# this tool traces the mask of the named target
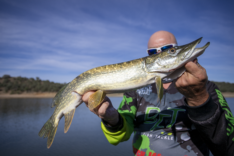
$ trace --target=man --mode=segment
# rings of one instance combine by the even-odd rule
[[[102,119],[101,126],[106,137],[111,144],[116,145],[120,142],[128,140],[134,130],[133,151],[135,155],[145,156],[176,155],[186,156],[199,155],[197,156],[209,155],[209,148],[214,155],[233,155],[234,151],[234,144],[233,123],[234,119],[225,100],[215,84],[207,80],[206,70],[198,63],[197,58],[193,61],[189,62],[185,65],[186,71],[180,78],[172,82],[165,80],[163,85],[164,91],[164,95],[161,103],[157,101],[157,92],[154,84],[142,88],[137,90],[124,93],[123,100],[120,105],[118,111],[112,106],[111,101],[107,97],[99,107],[91,111]],[[158,53],[177,44],[174,35],[166,31],[158,31],[151,36],[148,43],[148,51],[149,55],[153,53]],[[87,104],[88,98],[94,92],[89,92],[83,95],[83,101]]]

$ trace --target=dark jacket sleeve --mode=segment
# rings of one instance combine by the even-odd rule
[[[187,106],[188,115],[190,119],[194,124],[197,130],[202,137],[204,141],[207,145],[214,156],[233,156],[234,154],[234,118],[226,101],[222,94],[214,83],[213,83],[209,81],[207,83],[207,89],[209,93],[209,97],[207,101],[203,104],[202,105],[197,107],[193,107]]]

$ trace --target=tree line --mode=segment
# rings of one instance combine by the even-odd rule
[[[0,92],[2,92],[14,94],[20,94],[26,92],[57,92],[67,83],[55,83],[48,80],[42,80],[38,77],[35,78],[37,79],[32,78],[20,77],[12,77],[9,75],[5,75],[2,77],[0,77]],[[234,92],[234,83],[224,82],[219,82],[211,81],[213,82],[217,85],[221,92]]]
[[[213,82],[217,85],[221,92],[234,92],[234,83],[224,82],[219,82],[211,81]]]
[[[12,77],[9,75],[5,75],[2,77],[0,77],[0,91],[2,92],[14,94],[20,94],[26,92],[28,93],[33,92],[57,92],[67,83],[61,84],[63,83],[55,83],[48,80],[42,80],[38,77],[35,78],[37,79],[32,78],[20,77]]]

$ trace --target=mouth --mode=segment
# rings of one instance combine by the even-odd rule
[[[157,65],[163,68],[151,70],[153,71],[162,73],[169,72],[173,72],[182,67],[188,62],[192,61],[193,62],[197,64],[198,62],[197,57],[203,54],[205,50],[210,44],[210,42],[207,42],[203,47],[197,48],[196,49],[197,44],[199,44],[202,39],[203,38],[200,38],[188,44],[176,47],[176,53],[173,53],[168,56],[170,56],[168,60],[167,59],[163,59],[157,58],[157,60],[155,61]],[[151,62],[147,62],[148,64],[152,62],[151,60]],[[169,50],[167,53],[170,52]],[[171,58],[173,59],[170,59]]]
[[[210,42],[207,42],[204,46],[199,48],[194,48],[198,45],[196,44],[199,44],[202,39],[202,37],[186,45],[183,46],[185,46],[184,49],[191,49],[186,52],[185,53],[181,59],[181,61],[183,61],[185,63],[191,61],[195,63],[198,63],[197,57],[204,53],[205,49],[210,45]]]
[[[186,58],[186,60],[190,58],[191,58],[191,54],[192,56],[195,50],[195,46],[196,48],[197,44],[199,44],[202,39],[202,37],[194,41],[193,42],[186,45],[185,44],[184,50],[187,50],[187,52],[185,52],[182,58],[182,60],[185,60]]]
[[[183,63],[176,67],[170,70],[169,71],[169,72],[173,72],[179,68],[180,68],[186,64],[186,63],[191,61],[195,63],[196,65],[198,62],[198,61],[197,57],[201,55],[209,45],[209,42],[204,46],[200,48],[195,48],[196,46],[200,41],[198,42],[194,45],[195,50],[194,48],[191,52],[191,50],[188,52],[186,52],[187,56],[186,54],[185,58],[183,58]]]

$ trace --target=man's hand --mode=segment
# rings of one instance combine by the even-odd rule
[[[114,126],[118,123],[119,119],[119,115],[118,112],[113,106],[109,98],[107,97],[106,96],[104,100],[97,108],[91,109],[89,110],[98,116],[98,117],[104,120],[108,123],[109,123],[110,126]],[[94,92],[95,91],[90,91],[86,93],[85,93],[82,98],[82,99],[85,103],[87,107],[88,106],[88,102],[89,96],[93,94]]]
[[[202,104],[208,99],[209,95],[208,91],[206,89],[206,83],[208,78],[206,72],[206,70],[199,64],[198,63],[196,58],[194,61],[195,62],[189,62],[186,64],[185,65],[186,70],[180,78],[179,77],[175,84],[179,92],[183,94],[186,98],[187,102],[189,106],[198,106]]]

